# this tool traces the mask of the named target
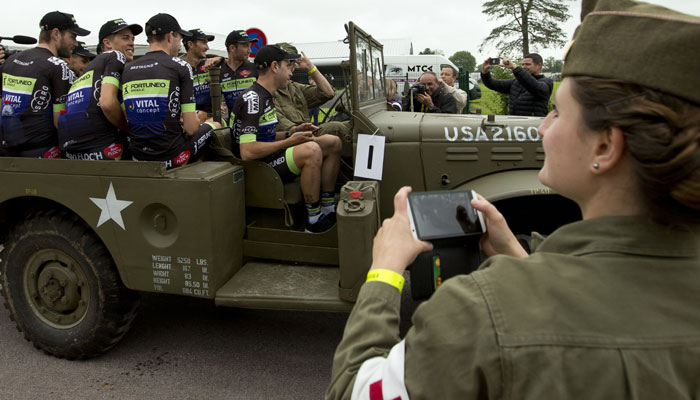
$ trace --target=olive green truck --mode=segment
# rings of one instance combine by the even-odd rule
[[[393,195],[401,186],[410,185],[415,191],[473,189],[497,204],[516,232],[549,231],[576,217],[574,206],[539,183],[536,176],[545,155],[536,130],[541,118],[476,115],[428,114],[390,111],[385,102],[382,45],[351,22],[347,25],[350,59],[343,64],[347,79],[343,108],[352,125],[352,135],[343,139],[344,172],[339,178],[338,224],[329,231],[319,234],[303,232],[304,210],[298,183],[283,185],[274,169],[260,162],[238,160],[231,155],[166,171],[161,162],[118,162],[0,158],[0,199],[1,285],[6,305],[19,330],[38,348],[61,358],[91,358],[111,348],[125,335],[136,313],[139,292],[167,293],[213,300],[219,306],[252,308],[349,312],[370,266],[372,240],[382,221],[393,213]],[[360,134],[384,136],[385,143],[381,181],[352,176]],[[227,148],[228,129],[217,131],[216,143]]]

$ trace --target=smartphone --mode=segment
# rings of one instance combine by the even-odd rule
[[[501,59],[497,57],[495,58],[490,58],[489,60],[489,64],[492,65],[500,65],[501,63]]]
[[[473,190],[455,190],[453,191],[438,191],[409,193],[407,200],[407,210],[412,234],[417,240],[433,241],[481,234],[486,232],[486,227],[482,213],[472,207],[471,200],[477,197]]]

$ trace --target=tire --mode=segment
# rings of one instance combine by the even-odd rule
[[[48,211],[30,215],[11,230],[3,252],[0,276],[5,303],[20,332],[39,349],[60,358],[77,359],[91,358],[105,352],[117,344],[128,330],[136,314],[139,293],[127,289],[122,283],[115,265],[106,248],[92,230],[78,217],[67,212]]]

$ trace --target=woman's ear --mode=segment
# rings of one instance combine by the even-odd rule
[[[623,131],[617,126],[608,128],[602,133],[599,135],[594,152],[594,164],[590,167],[596,172],[601,172],[609,170],[615,167],[621,160],[625,152],[626,141]]]

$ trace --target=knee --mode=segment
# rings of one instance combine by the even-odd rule
[[[322,152],[320,147],[317,143],[313,142],[308,142],[297,146],[301,152],[303,166],[320,166],[322,161]]]
[[[331,150],[333,154],[340,154],[342,150],[342,142],[339,136],[331,136]]]
[[[324,135],[316,139],[320,143],[324,153],[324,156],[341,154],[342,148],[342,143],[341,139],[337,136],[333,135]]]
[[[343,141],[337,136],[333,136],[333,151],[339,154],[343,149]]]

